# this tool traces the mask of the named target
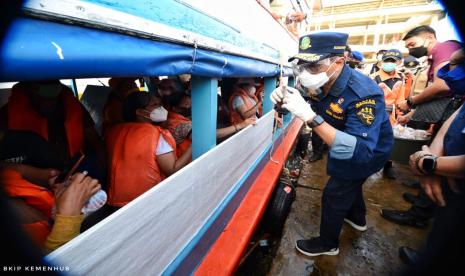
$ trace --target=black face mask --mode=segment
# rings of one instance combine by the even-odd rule
[[[413,56],[417,58],[420,58],[427,55],[428,50],[427,47],[424,46],[426,42],[426,39],[422,46],[417,47],[409,49],[409,53],[412,57]]]
[[[427,48],[424,46],[420,46],[418,47],[417,47],[409,49],[409,54],[412,56],[417,57],[415,58],[420,58],[427,55]]]

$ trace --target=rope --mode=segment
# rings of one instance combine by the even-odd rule
[[[194,40],[194,46],[193,59],[191,68],[189,72],[191,74],[192,74],[192,70],[193,71],[196,59],[197,49],[198,48],[197,41]]]
[[[285,156],[283,143],[284,141],[284,115],[278,113],[278,117],[282,120],[283,133],[281,139],[282,159],[284,163]],[[281,51],[280,54],[280,65],[279,63],[280,72],[279,81],[281,89],[283,86],[282,87],[283,81],[282,83],[283,75],[283,56]],[[273,140],[272,145],[270,151],[270,159],[273,163],[278,164],[280,164],[280,162],[273,159],[272,156],[274,148],[274,144],[275,142]],[[275,133],[277,129],[278,121],[275,116],[274,121],[274,126],[273,133]]]

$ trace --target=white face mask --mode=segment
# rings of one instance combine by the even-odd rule
[[[328,77],[326,73],[331,67],[333,63],[331,63],[327,70],[323,72],[316,74],[312,74],[305,70],[298,76],[300,82],[302,86],[303,86],[310,89],[315,90],[321,87],[328,82],[330,77],[334,74],[334,72]]]
[[[163,106],[161,106],[154,109],[150,112],[150,120],[154,122],[163,122],[167,120],[168,112]]]

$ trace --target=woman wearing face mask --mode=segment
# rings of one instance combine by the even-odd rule
[[[262,99],[258,99],[255,95],[257,88],[260,84],[255,82],[253,78],[240,78],[235,85],[234,90],[229,100],[228,106],[230,111],[230,120],[231,124],[235,125],[239,124],[245,120],[249,118],[257,118],[257,113],[262,103]]]
[[[192,149],[188,148],[182,156],[176,159],[176,143],[168,130],[163,129],[159,125],[167,120],[168,112],[161,104],[161,99],[142,92],[130,94],[126,99],[123,106],[123,116],[126,122],[111,128],[106,139],[109,156],[109,183],[108,204],[117,207],[123,206],[183,167],[191,161]]]

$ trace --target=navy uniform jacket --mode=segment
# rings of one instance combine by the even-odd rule
[[[350,68],[346,65],[326,96],[322,94],[311,97],[311,104],[314,111],[325,119],[325,121],[337,129],[336,136],[328,156],[327,175],[348,180],[361,180],[380,170],[389,158],[394,140],[392,129],[386,112],[383,92],[373,80],[357,71]]]

